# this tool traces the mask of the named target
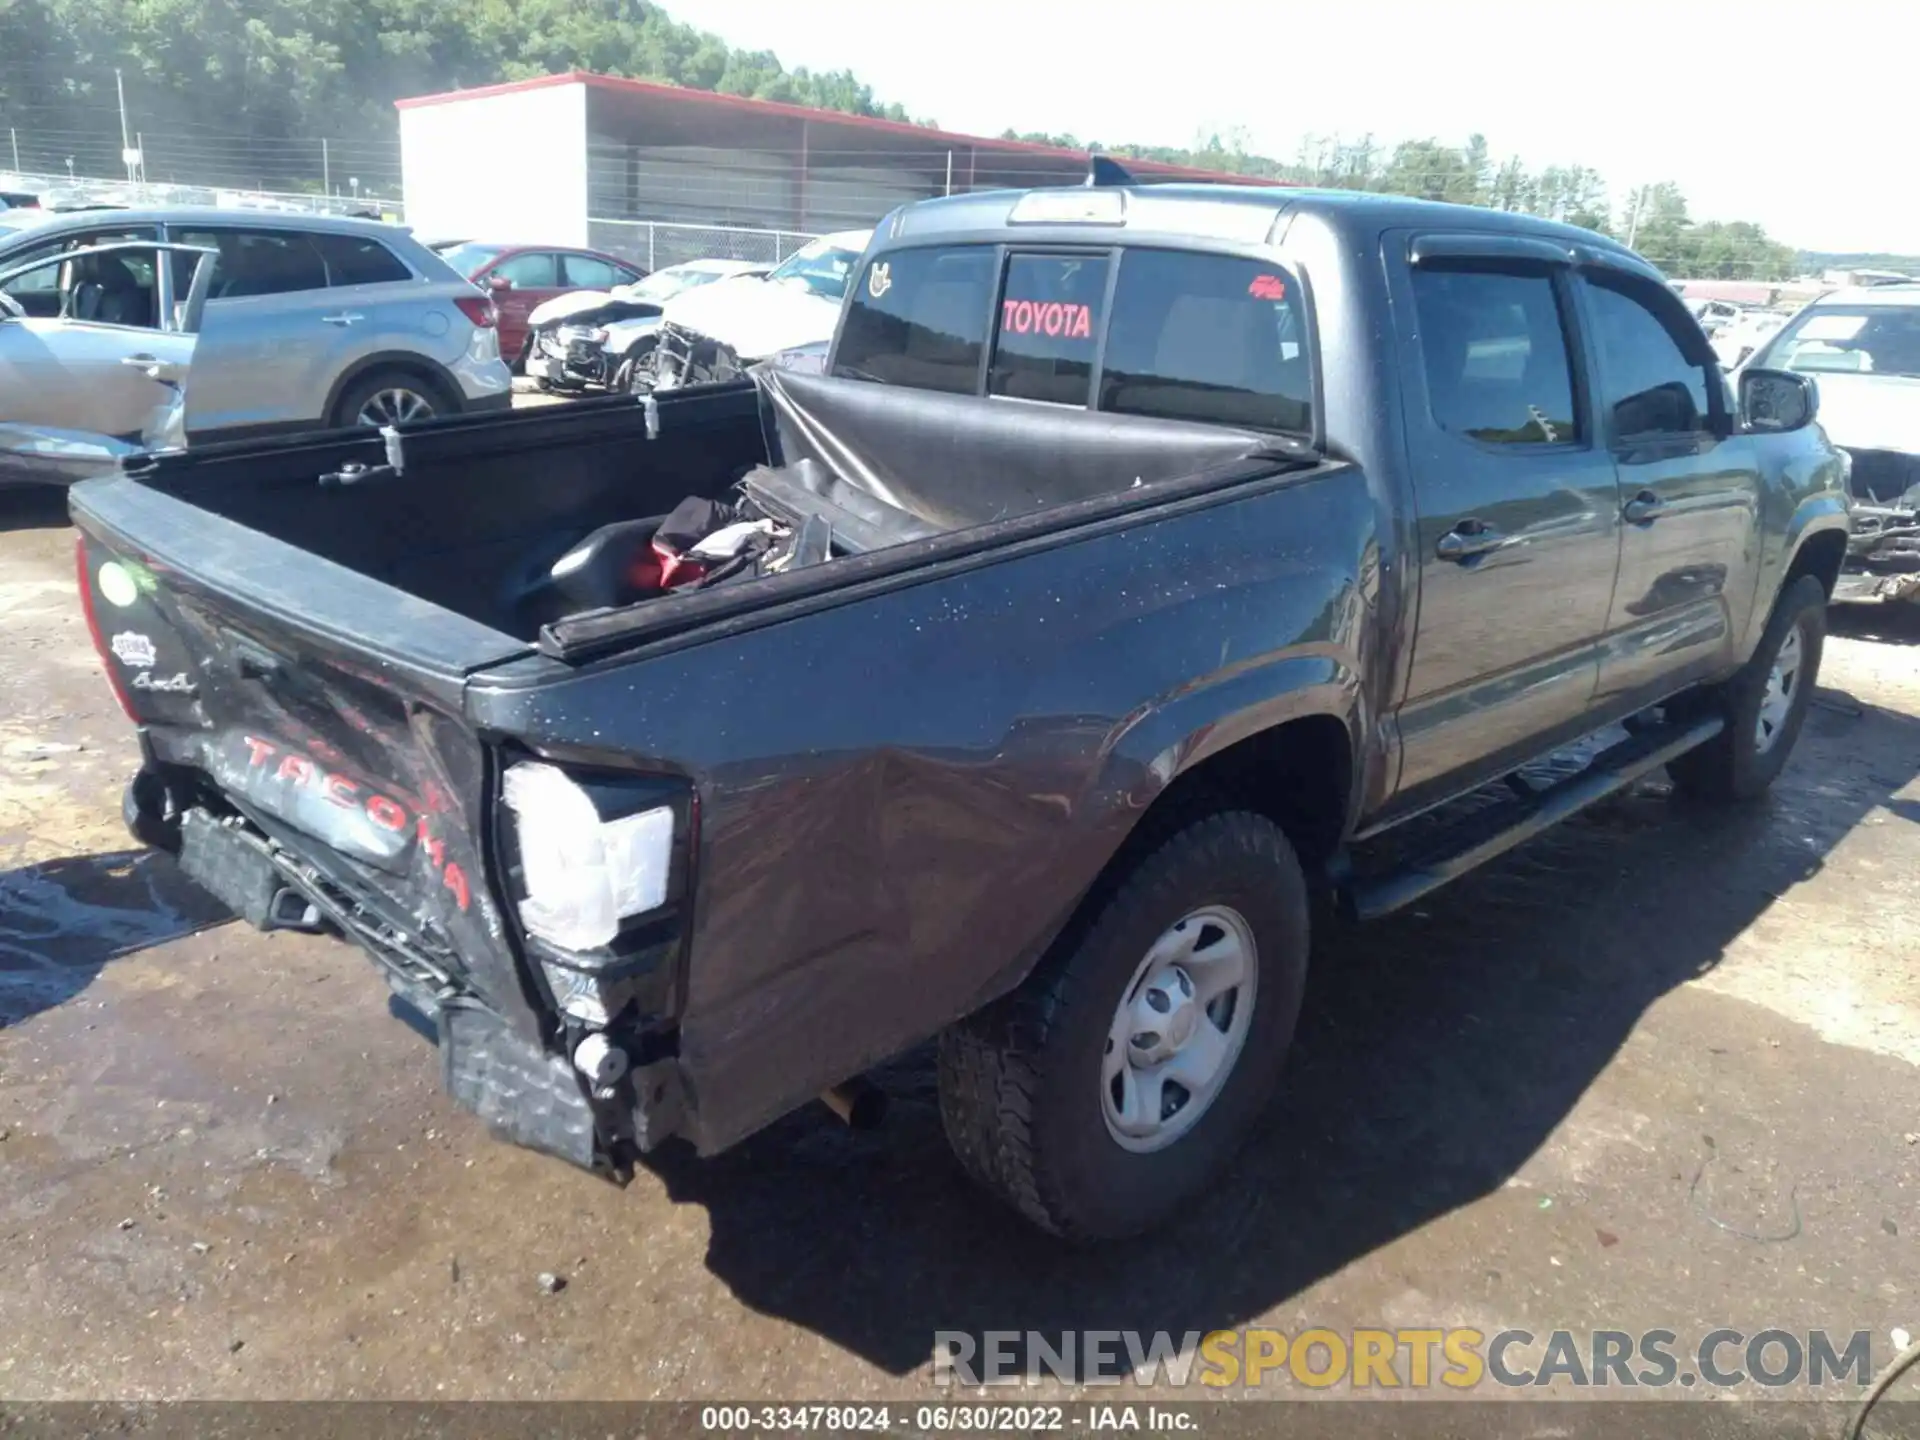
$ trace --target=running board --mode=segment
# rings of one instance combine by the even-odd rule
[[[1724,727],[1724,719],[1716,714],[1684,725],[1670,725],[1633,734],[1598,755],[1586,767],[1515,802],[1471,815],[1415,860],[1379,876],[1351,877],[1339,888],[1342,907],[1351,918],[1368,921],[1398,910],[1588,807],[1616,793],[1652,771],[1715,737]]]

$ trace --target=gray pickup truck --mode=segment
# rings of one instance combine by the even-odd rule
[[[145,763],[126,793],[129,824],[257,925],[340,932],[436,1027],[450,1091],[506,1137],[617,1176],[669,1136],[715,1152],[819,1094],[857,1116],[865,1071],[937,1035],[942,1115],[962,1167],[1038,1225],[1078,1239],[1149,1227],[1218,1173],[1278,1084],[1302,996],[1316,886],[1361,918],[1393,910],[1662,765],[1688,794],[1735,802],[1761,793],[1788,759],[1808,704],[1848,525],[1842,460],[1816,424],[1813,380],[1749,368],[1733,393],[1696,323],[1653,268],[1607,238],[1521,216],[1356,194],[1094,183],[1085,188],[956,196],[890,214],[859,264],[825,368],[762,367],[751,380],[533,412],[162,454],[72,492],[82,586],[104,666],[140,731]],[[1598,734],[1585,768],[1539,776],[1531,763]]]

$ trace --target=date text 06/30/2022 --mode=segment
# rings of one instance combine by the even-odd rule
[[[921,1433],[1030,1433],[1050,1431],[1195,1433],[1200,1421],[1191,1407],[1142,1403],[1109,1403],[1012,1405],[981,1403],[924,1403],[913,1405],[716,1405],[703,1407],[699,1421],[703,1431],[756,1433],[825,1431],[886,1433],[896,1428]]]

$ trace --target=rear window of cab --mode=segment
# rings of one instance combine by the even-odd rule
[[[1311,381],[1304,312],[1294,277],[1268,261],[1182,250],[1028,250],[968,245],[893,250],[870,261],[851,291],[832,372],[844,378],[937,391],[1095,408],[1104,411],[1302,433],[1311,429]]]

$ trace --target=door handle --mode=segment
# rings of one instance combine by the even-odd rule
[[[1627,522],[1638,524],[1646,524],[1658,518],[1664,512],[1665,502],[1650,490],[1642,490],[1626,503],[1622,513]]]
[[[1465,563],[1477,557],[1508,545],[1511,541],[1500,532],[1475,519],[1467,519],[1462,521],[1451,530],[1440,537],[1436,545],[1436,554],[1441,559]]]
[[[348,312],[341,313],[322,317],[323,323],[344,327],[350,326],[364,318],[363,314]]]
[[[143,353],[126,356],[120,359],[120,363],[124,366],[146,368],[160,363],[157,356]]]

